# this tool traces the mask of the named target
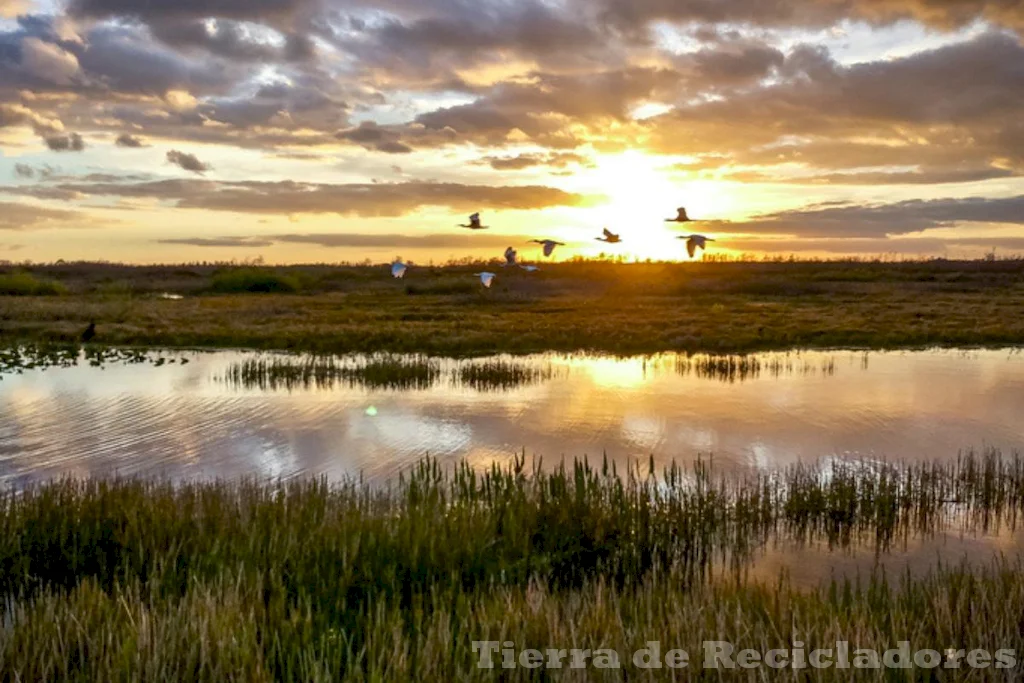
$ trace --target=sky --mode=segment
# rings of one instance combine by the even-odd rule
[[[417,262],[497,257],[510,245],[528,259],[541,259],[529,239],[562,240],[554,258],[620,256],[626,259],[688,259],[679,235],[699,231],[716,239],[709,252],[717,256],[956,258],[1024,254],[1024,6],[1017,0],[111,0],[0,0],[0,261],[96,260],[153,263],[263,259],[270,263],[387,261],[397,256]],[[475,232],[456,227],[477,211],[490,230]],[[665,222],[681,205],[697,222],[686,227]],[[596,241],[604,226],[624,237],[618,246]]]

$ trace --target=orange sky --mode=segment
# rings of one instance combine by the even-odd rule
[[[606,254],[631,259],[687,259],[679,234],[699,231],[717,238],[709,252],[719,256],[753,255],[955,257],[1024,253],[1024,126],[1018,113],[1024,109],[1024,8],[973,0],[945,10],[923,0],[831,2],[732,0],[712,6],[696,0],[528,0],[520,3],[450,0],[224,0],[211,17],[209,2],[155,3],[132,0],[0,3],[0,259],[165,262],[262,258],[270,262],[426,260],[498,256],[509,245],[536,259],[526,240],[545,237],[567,242],[554,258]],[[472,234],[454,227],[479,210],[491,230]],[[698,222],[684,230],[663,221],[683,205]],[[624,236],[621,246],[596,242],[604,226]]]

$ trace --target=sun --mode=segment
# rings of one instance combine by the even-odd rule
[[[598,232],[603,226],[624,236],[623,248],[615,252],[636,259],[668,259],[685,257],[685,252],[675,237],[693,227],[667,223],[665,219],[675,216],[677,207],[685,206],[692,217],[722,218],[733,204],[724,184],[713,180],[697,179],[680,182],[672,177],[665,159],[646,155],[639,152],[627,152],[597,157],[597,165],[582,178],[589,190],[607,197],[608,201],[590,210]],[[595,242],[594,246],[587,246],[579,251],[584,255],[594,255],[608,251],[603,243]]]

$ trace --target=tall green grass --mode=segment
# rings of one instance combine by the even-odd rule
[[[527,469],[522,461],[480,472],[463,465],[448,472],[429,460],[387,488],[313,481],[170,484],[136,481],[62,481],[6,494],[0,504],[0,680],[80,679],[409,680],[474,679],[478,673],[470,664],[470,641],[513,638],[542,647],[662,640],[734,636],[741,642],[782,643],[801,631],[811,640],[840,636],[871,642],[919,637],[923,647],[1019,643],[1024,584],[1017,565],[999,565],[979,574],[965,568],[946,569],[926,578],[841,580],[806,594],[785,583],[762,587],[746,578],[743,567],[774,541],[825,542],[839,549],[865,545],[880,552],[940,529],[988,530],[1014,526],[1024,506],[1024,461],[989,453],[942,465],[835,464],[823,469],[800,466],[738,480],[718,478],[706,465],[655,473],[647,467],[617,473],[612,465]]]

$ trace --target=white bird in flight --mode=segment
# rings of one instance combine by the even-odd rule
[[[531,243],[535,243],[543,245],[543,252],[546,257],[550,257],[557,246],[564,246],[564,243],[559,242],[552,240],[531,240]]]
[[[681,207],[677,209],[678,215],[674,218],[666,219],[665,218],[666,222],[671,222],[684,223],[693,222],[693,220],[688,216],[686,208]]]
[[[510,246],[506,250],[504,254],[505,260],[506,258],[506,263],[502,264],[504,268],[505,267],[517,265],[517,252],[514,248]]]
[[[693,234],[695,235],[681,236],[676,239],[687,240],[687,250],[691,258],[694,257],[697,249],[706,249],[706,242],[714,242],[715,240],[699,234]]]
[[[521,266],[519,267],[528,272],[536,272],[541,269],[540,268],[534,265],[519,265]]]
[[[493,281],[496,276],[494,273],[487,272],[475,273],[476,276],[480,277],[482,285],[486,288],[491,288]]]
[[[485,226],[481,224],[481,219],[479,213],[473,213],[469,218],[469,224],[463,224],[458,227],[474,230],[481,230],[486,229],[490,226]]]
[[[408,266],[400,261],[397,261],[391,265],[391,271],[393,278],[398,279],[403,279],[406,273]]]
[[[621,243],[621,236],[617,234],[612,233],[608,228],[604,228],[603,232],[604,236],[596,240],[612,244]]]

